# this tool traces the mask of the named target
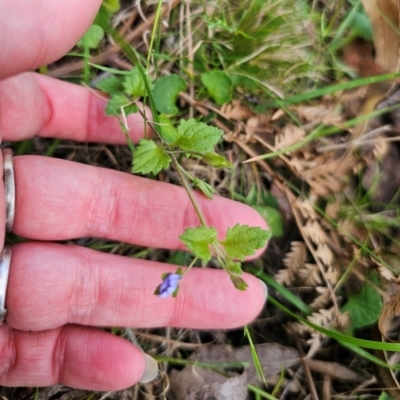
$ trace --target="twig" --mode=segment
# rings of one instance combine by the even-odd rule
[[[319,400],[319,399],[315,386],[311,373],[309,366],[304,360],[305,355],[301,347],[297,338],[295,340],[296,346],[300,356],[300,361],[304,369],[304,370],[309,387],[310,391],[310,394],[313,400]]]

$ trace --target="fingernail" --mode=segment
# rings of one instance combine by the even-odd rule
[[[267,286],[264,281],[263,281],[260,279],[258,279],[260,282],[263,288],[265,297],[265,301],[267,300],[268,296],[268,290]]]
[[[144,354],[145,358],[145,370],[143,375],[139,382],[142,383],[147,383],[155,379],[158,374],[158,365],[155,359],[148,355],[149,354]]]

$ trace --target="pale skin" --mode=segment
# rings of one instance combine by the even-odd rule
[[[251,321],[261,312],[265,299],[264,289],[256,277],[245,274],[244,279],[250,287],[244,292],[236,290],[223,270],[193,269],[183,278],[178,298],[161,299],[153,294],[164,272],[175,272],[175,266],[106,254],[80,247],[57,244],[52,241],[88,236],[98,237],[145,246],[172,249],[183,249],[178,237],[188,227],[199,226],[198,219],[182,188],[118,172],[40,156],[15,156],[14,160],[16,183],[16,214],[13,232],[33,241],[14,246],[6,302],[8,312],[5,325],[0,328],[0,386],[45,386],[60,383],[73,387],[96,390],[117,390],[131,386],[142,377],[145,366],[143,353],[127,341],[96,328],[102,326],[158,327],[169,326],[202,329],[227,329],[241,326]],[[63,82],[29,71],[58,59],[71,49],[91,24],[101,4],[101,0],[35,0],[0,0],[0,140],[5,141],[19,141],[37,136],[103,143],[124,144],[125,140],[117,121],[104,115],[106,101],[86,88]],[[216,227],[223,238],[227,228],[237,223],[266,228],[265,222],[255,211],[244,205],[218,197],[211,201],[201,195],[197,196],[208,223]],[[131,138],[136,141],[143,136],[143,126],[139,114],[128,117]],[[5,226],[5,201],[0,200],[0,226]],[[0,185],[0,198],[4,200],[4,187]],[[4,233],[1,229],[0,240],[2,244]]]

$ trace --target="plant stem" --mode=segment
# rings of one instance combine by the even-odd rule
[[[159,21],[161,14],[162,4],[162,0],[158,0],[154,23],[153,25],[153,29],[150,40],[150,43],[148,51],[147,65],[146,67],[147,73],[149,73],[150,63],[151,58],[153,50],[154,42],[159,23]]]
[[[203,215],[200,207],[194,195],[192,190],[189,185],[186,178],[182,172],[180,168],[180,166],[176,157],[174,154],[170,154],[171,160],[174,167],[180,179],[183,186],[186,191],[193,206],[202,226],[208,228],[208,226],[205,219]]]
[[[182,275],[183,276],[192,268],[199,258],[197,257],[195,257],[188,267],[185,270]]]

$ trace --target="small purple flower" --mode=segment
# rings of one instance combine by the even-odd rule
[[[182,275],[174,273],[171,273],[166,276],[161,284],[158,289],[159,293],[158,294],[159,297],[164,298],[168,297],[174,294],[174,292],[178,289],[179,283],[182,277]]]

